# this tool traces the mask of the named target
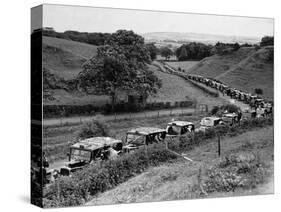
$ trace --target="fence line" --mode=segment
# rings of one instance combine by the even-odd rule
[[[102,116],[98,116],[98,120],[99,119],[106,121],[111,121],[130,120],[134,119],[151,118],[159,118],[163,116],[185,115],[191,115],[198,112],[197,108],[172,108],[170,109],[154,111],[146,111],[134,113],[120,114],[106,115]],[[44,119],[43,122],[44,126],[60,125],[61,126],[69,124],[81,124],[86,121],[92,120],[93,119],[97,117],[95,116],[77,116],[75,117],[64,117],[53,119]]]

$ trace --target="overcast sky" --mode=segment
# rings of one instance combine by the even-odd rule
[[[52,27],[57,31],[62,32],[66,30],[74,30],[86,32],[113,32],[119,29],[133,30],[137,33],[156,32],[187,32],[222,35],[260,37],[266,35],[273,35],[273,19],[265,18],[255,18],[228,16],[205,15],[197,14],[145,11],[135,10],[113,9],[86,7],[55,5],[44,5],[43,10],[43,27]]]

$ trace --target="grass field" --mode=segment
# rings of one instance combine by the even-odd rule
[[[179,61],[175,62],[166,62],[167,64],[176,69],[180,68],[184,70],[187,74],[189,72],[189,68],[190,69],[198,63],[200,61]]]
[[[217,157],[217,144],[216,140],[212,141],[208,143],[197,147],[187,153],[188,157],[192,158],[195,162],[185,161],[178,161],[177,163],[169,164],[151,168],[144,173],[137,176],[109,191],[102,193],[86,204],[89,205],[95,205],[108,204],[127,203],[174,200],[185,199],[194,199],[202,196],[195,192],[194,188],[198,183],[199,169],[201,169],[200,178],[205,179],[207,176],[207,170],[218,165],[225,156],[232,154],[254,154],[262,161],[266,168],[266,173],[262,173],[265,177],[263,184],[259,184],[257,188],[239,188],[234,191],[222,192],[213,192],[204,197],[222,197],[244,195],[266,194],[273,193],[273,127],[269,127],[247,132],[235,137],[226,137],[222,139],[222,158]]]
[[[170,102],[186,100],[190,99],[195,101],[199,104],[205,104],[210,106],[208,107],[211,107],[215,105],[221,105],[225,103],[226,103],[226,101],[220,98],[215,98],[207,94],[190,83],[180,77],[159,71],[157,67],[153,66],[150,67],[154,67],[152,70],[158,78],[162,80],[163,87],[162,85],[162,87],[155,96],[149,98],[148,101],[172,101]]]
[[[260,88],[263,90],[264,96],[268,98],[273,99],[273,62],[267,62],[265,57],[268,53],[273,47],[262,48],[256,51],[253,47],[244,47],[236,51],[223,56],[215,55],[206,58],[202,60],[191,68],[189,69],[189,73],[203,75],[201,76],[216,78],[225,83],[233,87],[249,92],[254,93],[254,88]]]
[[[78,42],[63,39],[48,37],[43,37],[43,66],[48,69],[52,72],[65,79],[71,79],[75,77],[82,69],[82,64],[88,59],[95,55],[97,50],[96,46]]]

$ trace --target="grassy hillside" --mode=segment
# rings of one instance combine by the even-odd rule
[[[97,47],[93,45],[62,39],[49,37],[43,37],[43,63],[44,67],[61,77],[65,79],[70,79],[75,77],[81,70],[82,65],[87,59],[92,57],[96,53]]]
[[[248,91],[253,92],[255,88],[261,88],[263,91],[263,95],[268,98],[273,99],[274,66],[272,62],[266,62],[266,56],[272,47],[267,47],[269,48],[264,48],[259,50],[238,64],[233,67],[223,75],[217,76],[218,79],[239,89]]]
[[[84,43],[80,42],[73,41],[64,39],[49,37],[44,36],[43,39],[43,44],[44,44],[58,48],[62,49],[66,51],[69,51],[76,55],[86,59],[91,57],[94,56],[97,50],[97,46]]]
[[[175,62],[166,62],[167,64],[176,69],[180,68],[184,70],[185,70],[186,73],[188,73],[190,69],[196,65],[199,61],[179,61]]]
[[[181,101],[190,99],[192,100],[196,100],[198,104],[205,104],[209,105],[209,107],[226,103],[223,99],[219,98],[215,98],[207,94],[201,90],[195,87],[190,83],[183,79],[175,75],[173,75],[159,71],[157,67],[155,66],[149,66],[157,77],[162,80],[162,87],[155,96],[150,97],[149,96],[148,101],[163,101],[165,102],[170,101],[172,102],[177,101]]]
[[[187,71],[192,74],[197,74],[208,77],[216,78],[223,82],[228,84],[233,87],[253,93],[255,88],[259,88],[263,89],[264,96],[271,99],[273,98],[273,63],[267,60],[269,52],[273,50],[273,47],[269,47],[263,48],[256,50],[252,47],[242,47],[238,51],[230,53],[226,55],[215,55],[204,59],[194,66]]]
[[[145,202],[154,201],[162,201],[184,199],[192,199],[200,197],[222,197],[244,195],[266,194],[273,193],[273,126],[244,133],[235,137],[227,137],[222,140],[222,158],[217,157],[217,144],[215,140],[205,145],[199,146],[187,153],[188,157],[192,158],[195,162],[183,161],[178,161],[177,163],[169,164],[151,168],[144,173],[137,176],[109,191],[100,194],[86,205],[114,204],[123,203]],[[222,191],[217,191],[213,192],[209,191],[207,196],[201,194],[195,189],[198,185],[199,178],[204,182],[209,181],[207,189],[216,178],[208,178],[208,170],[214,168],[220,173],[225,171],[225,167],[222,166],[223,157],[231,155],[239,155],[241,156],[256,155],[263,168],[258,171],[260,177],[264,177],[263,181],[257,182],[253,178],[259,176],[252,176],[251,172],[244,174],[238,174],[232,177],[243,177],[244,185],[233,190],[225,191],[226,189]],[[202,172],[199,177],[199,171],[200,167]],[[202,183],[205,188],[206,184]]]

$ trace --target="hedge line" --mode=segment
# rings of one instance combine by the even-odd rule
[[[117,113],[128,112],[139,112],[145,110],[153,110],[166,109],[184,107],[190,107],[194,104],[193,103],[192,101],[181,101],[177,102],[156,102],[148,103],[144,106],[140,105],[125,104],[127,103],[121,104],[117,104],[114,111],[112,111],[112,108],[110,104],[107,104],[103,106],[96,106],[91,104],[85,105],[45,105],[43,106],[43,110],[44,118],[60,117],[62,116],[64,117],[76,115],[95,115],[95,113],[110,114],[117,112]]]
[[[180,152],[184,152],[192,150],[195,147],[205,142],[208,142],[208,139],[211,139],[217,137],[217,135],[224,136],[236,136],[243,133],[247,132],[249,130],[256,128],[260,128],[273,125],[273,120],[272,116],[267,118],[243,119],[240,123],[240,125],[225,125],[219,126],[206,130],[206,132],[205,133],[201,132],[196,132],[195,131],[194,136],[190,135],[186,137],[183,137],[179,139],[174,142],[169,144],[169,148],[175,151]]]
[[[92,196],[112,188],[134,176],[141,173],[150,166],[156,166],[162,163],[176,160],[175,155],[166,150],[163,144],[156,144],[147,147],[147,155],[144,149],[140,149],[132,153],[123,155],[116,160],[111,161],[107,161],[101,164],[97,164],[89,167],[79,172],[75,173],[73,177],[63,177],[50,186],[44,194],[44,207],[55,207],[81,205],[87,201]],[[190,150],[196,146],[209,141],[219,133],[222,136],[227,135],[234,136],[255,128],[273,125],[273,117],[267,118],[243,120],[239,126],[221,126],[206,131],[206,133],[198,132],[195,133],[193,138],[190,136],[186,138],[181,138],[169,144],[169,148],[176,151],[181,152]]]
[[[76,173],[71,177],[61,177],[56,183],[52,184],[50,188],[48,188],[44,195],[44,207],[56,207],[80,205],[84,203],[92,196],[110,189],[136,175],[141,173],[150,166],[156,166],[164,162],[174,161],[178,157],[166,150],[164,144],[159,145],[154,145],[147,147],[147,154],[144,148],[138,150],[132,153],[124,155],[118,159],[91,166],[81,171]]]

